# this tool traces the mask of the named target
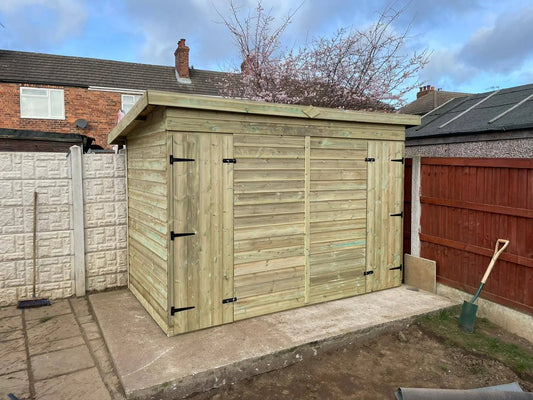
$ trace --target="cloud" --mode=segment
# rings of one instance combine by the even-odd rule
[[[15,48],[28,47],[35,49],[45,50],[83,32],[88,15],[87,10],[82,2],[74,0],[1,0],[0,5],[0,17],[5,28],[0,38],[2,46]]]
[[[472,67],[480,68],[497,73],[507,73],[520,68],[525,62],[533,57],[533,48],[531,45],[531,39],[533,36],[533,8],[524,8],[524,9],[502,15],[497,18],[493,26],[482,28],[472,35],[459,54],[459,58]]]
[[[441,49],[432,54],[429,64],[423,69],[420,75],[422,80],[432,85],[442,87],[446,90],[455,90],[450,88],[466,83],[480,72],[477,68],[471,66],[463,62],[459,56],[461,50],[453,49]]]

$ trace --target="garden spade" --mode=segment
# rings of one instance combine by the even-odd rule
[[[499,239],[498,238],[495,248],[493,256],[486,271],[476,292],[474,296],[470,302],[464,301],[462,307],[459,323],[460,327],[465,331],[472,334],[473,330],[478,306],[474,304],[481,292],[488,278],[495,263],[499,256],[509,244],[509,240]],[[499,247],[501,243],[502,247]]]

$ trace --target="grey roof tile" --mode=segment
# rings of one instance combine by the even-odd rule
[[[93,86],[142,90],[148,89],[206,95],[219,95],[217,84],[228,73],[195,69],[190,70],[191,84],[177,83],[174,67],[98,59],[4,50],[0,50],[0,82],[43,84],[63,86],[86,87]]]
[[[521,86],[503,89],[495,93],[489,92],[471,95],[467,97],[456,98],[441,107],[422,117],[421,126],[406,129],[406,138],[418,138],[436,136],[448,136],[458,134],[462,134],[529,129],[533,128],[533,97],[493,122],[488,122],[533,94],[533,84]]]

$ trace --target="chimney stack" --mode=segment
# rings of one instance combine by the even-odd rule
[[[185,45],[185,40],[183,38],[179,40],[177,49],[174,53],[175,57],[175,67],[178,78],[178,81],[185,83],[187,81],[189,81],[189,47]],[[179,80],[181,79],[187,80],[184,82]]]
[[[435,87],[428,85],[420,87],[419,86],[419,91],[417,94],[417,99],[433,91],[435,91]]]

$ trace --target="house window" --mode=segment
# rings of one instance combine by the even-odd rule
[[[60,89],[50,89],[26,87],[20,87],[20,102],[21,118],[61,119],[65,119],[64,100],[64,91]]]
[[[129,112],[130,110],[135,104],[141,96],[141,95],[122,94],[122,110],[125,114]]]

